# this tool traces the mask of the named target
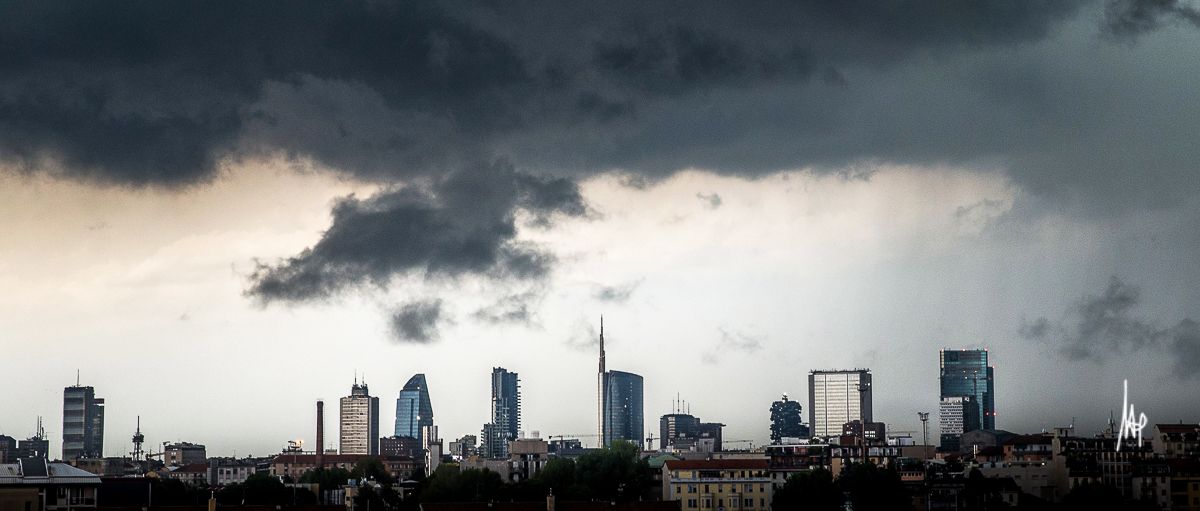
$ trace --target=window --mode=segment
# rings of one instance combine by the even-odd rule
[[[688,508],[696,508],[697,506],[697,500],[695,499],[688,499]]]
[[[743,503],[745,508],[749,508],[753,507],[753,498],[746,498]]]
[[[744,487],[744,492],[748,493],[752,493],[754,491],[754,487],[753,484],[745,484]]]

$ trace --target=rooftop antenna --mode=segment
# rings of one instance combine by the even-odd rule
[[[78,387],[80,384],[80,371],[77,367],[77,379],[76,386]]]

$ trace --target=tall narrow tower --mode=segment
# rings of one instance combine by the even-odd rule
[[[605,362],[604,337],[603,316],[600,316],[599,354],[598,381],[598,398],[597,402],[598,412],[598,438],[602,447],[605,437],[605,420],[604,413],[606,397],[605,386],[605,375],[606,371]]]

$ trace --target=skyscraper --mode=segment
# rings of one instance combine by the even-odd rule
[[[602,446],[606,444],[605,422],[606,390],[606,367],[604,341],[604,334],[603,315],[600,320],[599,351],[599,363],[597,379],[598,388],[597,403],[598,437]]]
[[[77,384],[64,389],[63,422],[63,437],[62,456],[64,461],[79,458],[103,458],[104,412],[104,399],[96,398],[92,386],[81,386]]]
[[[782,438],[808,438],[810,434],[809,428],[802,423],[802,405],[798,402],[790,400],[785,393],[780,400],[773,402],[770,409],[771,417],[770,436],[772,443],[777,444],[782,443]]]
[[[811,432],[813,436],[824,438],[841,435],[845,423],[855,420],[872,423],[872,381],[869,369],[855,369],[853,370],[814,370],[809,373],[809,413]]]
[[[964,349],[960,350],[939,350],[940,370],[940,398],[970,396],[976,403],[977,429],[995,430],[994,385],[994,369],[989,364],[988,351],[981,349]]]
[[[940,443],[942,449],[948,451],[958,451],[960,447],[960,439],[963,433],[974,430],[979,429],[979,407],[973,396],[951,396],[941,398],[939,405]]]
[[[351,394],[340,399],[339,454],[350,454],[377,455],[379,451],[379,399],[369,395],[368,385],[364,382],[360,384],[356,381],[352,387]],[[322,450],[325,446],[318,446]]]
[[[427,385],[424,374],[416,374],[408,381],[400,392],[396,402],[396,414],[394,435],[398,437],[407,437],[417,439],[417,445],[422,445],[422,426],[433,426],[433,414]]]
[[[492,422],[494,426],[492,433],[496,438],[492,439],[491,445],[495,446],[495,452],[488,453],[490,457],[505,457],[508,453],[508,442],[517,439],[520,425],[520,395],[518,373],[510,372],[503,368],[498,367],[493,369],[491,386],[492,396]]]
[[[641,447],[643,443],[644,428],[643,411],[643,378],[639,375],[621,371],[607,371],[603,380],[606,397],[604,404],[603,445],[610,446],[615,440],[628,440]]]

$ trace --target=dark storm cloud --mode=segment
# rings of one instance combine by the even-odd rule
[[[1090,38],[1128,18],[1139,34],[1163,25],[1168,18],[1190,19],[1190,10],[1176,2],[1121,2],[1109,5],[1079,0],[939,2],[811,1],[761,3],[690,2],[687,9],[655,2],[310,2],[0,2],[0,162],[21,171],[114,185],[179,187],[215,179],[225,164],[258,157],[310,160],[350,177],[380,184],[385,191],[369,198],[347,197],[334,206],[331,225],[318,242],[292,258],[258,266],[247,292],[268,302],[320,299],[361,284],[385,286],[397,275],[537,278],[548,271],[554,256],[516,241],[516,222],[525,213],[533,226],[548,226],[557,215],[588,215],[575,181],[599,172],[621,171],[631,186],[643,186],[689,166],[749,177],[806,166],[820,172],[867,168],[861,162],[976,165],[995,161],[1032,193],[1076,198],[1105,209],[1131,203],[1157,205],[1197,191],[1195,172],[1200,97],[1187,79],[1171,79],[1152,95],[1122,88],[1121,71],[1063,51],[1061,42]],[[1076,73],[1061,74],[1062,62],[1083,63]],[[1131,52],[1130,45],[1110,45],[1109,52]],[[515,169],[480,162],[510,161]]]
[[[444,321],[442,300],[430,300],[428,301],[414,301],[402,306],[392,314],[390,323],[392,336],[397,340],[403,342],[426,343],[436,341],[438,337],[438,326]]]
[[[333,208],[331,225],[316,244],[293,257],[271,264],[259,263],[251,278],[251,286],[247,293],[266,302],[293,302],[327,298],[346,288],[369,284],[385,288],[392,277],[416,272],[427,277],[452,277],[468,273],[499,279],[538,279],[546,274],[555,257],[516,240],[515,210],[522,209],[547,218],[556,214],[580,214],[581,200],[573,185],[561,189],[560,182],[522,175],[503,162],[452,173],[426,189],[413,186],[383,192],[363,200],[351,195],[338,201]]]
[[[1200,28],[1200,10],[1177,0],[1109,0],[1105,10],[1105,29],[1111,35],[1124,38],[1133,38],[1160,28],[1166,23],[1185,22]]]
[[[1136,315],[1134,310],[1141,300],[1141,290],[1113,276],[1102,295],[1086,297],[1072,307],[1063,320],[1054,321],[1041,317],[1021,325],[1019,334],[1028,339],[1055,342],[1063,355],[1072,360],[1089,360],[1100,362],[1109,357],[1153,351],[1163,351],[1171,356],[1176,374],[1185,377],[1200,376],[1200,329],[1192,319],[1186,318],[1174,326],[1163,328]]]

